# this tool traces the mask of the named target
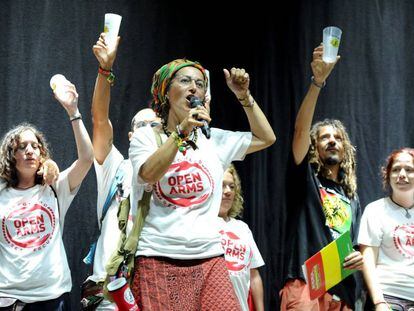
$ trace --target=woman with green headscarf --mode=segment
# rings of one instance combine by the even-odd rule
[[[212,128],[209,139],[205,128],[210,119],[209,112],[203,104],[205,99],[208,81],[204,68],[199,63],[183,59],[177,59],[163,66],[154,74],[152,88],[154,110],[162,120],[162,127],[155,136],[153,128],[145,127],[137,130],[132,137],[129,153],[133,168],[133,184],[153,184],[153,189],[149,212],[139,239],[132,290],[139,305],[143,310],[201,310],[205,308],[212,310],[240,310],[226,267],[220,242],[218,214],[221,201],[221,188],[224,171],[232,161],[241,160],[248,154],[266,148],[275,142],[275,135],[268,121],[249,91],[250,77],[244,69],[224,69],[224,74],[227,85],[239,101],[247,116],[250,126],[251,132],[235,132]],[[156,137],[159,133],[163,144],[157,147]]]

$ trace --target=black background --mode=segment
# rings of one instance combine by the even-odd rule
[[[183,57],[199,61],[211,72],[212,110],[212,126],[234,130],[248,130],[248,124],[243,110],[225,84],[222,68],[244,67],[251,75],[251,92],[266,114],[278,137],[276,144],[264,151],[248,156],[244,162],[236,164],[242,178],[246,202],[244,219],[250,226],[266,263],[261,272],[265,287],[265,304],[268,310],[278,310],[278,292],[282,284],[286,219],[285,173],[296,113],[310,82],[310,63],[313,49],[322,41],[322,28],[334,24],[343,30],[340,52],[341,58],[321,94],[314,121],[328,117],[341,119],[345,124],[357,149],[359,193],[363,206],[383,195],[380,185],[379,169],[389,151],[402,146],[411,146],[413,133],[413,30],[414,1],[335,0],[315,1],[290,0],[284,3],[258,0],[245,3],[241,1],[90,1],[84,0],[62,1],[13,1],[1,0],[0,8],[0,134],[22,121],[32,122],[45,133],[52,148],[53,156],[62,170],[72,163],[76,155],[73,133],[66,113],[54,99],[49,86],[49,78],[56,73],[62,73],[77,86],[84,121],[91,135],[90,105],[98,65],[91,49],[103,29],[104,13],[111,12],[123,15],[120,33],[122,39],[115,67],[116,84],[112,89],[111,118],[114,128],[114,143],[125,156],[128,151],[127,131],[134,113],[149,103],[152,74],[164,63]],[[80,285],[90,271],[81,261],[97,232],[95,175],[92,168],[65,219],[64,239],[73,277],[73,303],[77,306]]]

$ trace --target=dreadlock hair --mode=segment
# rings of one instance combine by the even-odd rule
[[[50,158],[50,154],[46,140],[43,134],[34,126],[28,123],[23,123],[16,126],[7,132],[4,136],[1,143],[0,152],[0,177],[4,179],[7,183],[7,187],[13,187],[17,186],[18,182],[18,177],[17,173],[16,164],[15,153],[20,143],[20,135],[24,132],[28,130],[32,131],[36,137],[39,143],[40,155],[42,164],[46,159]],[[43,180],[43,177],[36,174],[35,179],[35,184],[42,184]]]
[[[387,157],[385,165],[381,168],[383,189],[388,192],[392,194],[392,189],[390,185],[390,180],[391,170],[394,162],[398,155],[405,153],[411,156],[414,163],[414,149],[405,147],[402,148],[397,150],[392,151],[390,155]]]
[[[346,194],[349,198],[354,198],[356,195],[357,186],[356,181],[356,165],[355,148],[351,143],[345,127],[341,121],[333,119],[325,119],[325,120],[315,123],[310,132],[311,143],[309,151],[309,162],[315,170],[317,174],[320,174],[324,177],[329,177],[330,171],[326,169],[324,164],[321,160],[317,148],[318,138],[321,127],[330,126],[339,132],[341,136],[344,150],[344,156],[340,166],[339,175],[338,173],[339,184],[343,187]]]
[[[227,170],[225,172],[229,173],[233,176],[235,188],[234,189],[235,194],[232,206],[228,212],[228,216],[233,218],[238,217],[242,218],[241,217],[244,208],[243,207],[244,200],[242,195],[241,182],[240,178],[234,165],[232,163]]]

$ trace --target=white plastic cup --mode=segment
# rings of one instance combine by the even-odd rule
[[[122,16],[112,13],[106,13],[105,15],[104,28],[104,33],[106,34],[105,39],[106,43],[109,47],[114,48],[118,35],[122,18]]]
[[[322,60],[327,63],[334,63],[338,54],[338,51],[340,43],[342,32],[342,30],[337,27],[333,26],[330,26],[323,29],[323,53]]]
[[[121,277],[116,279],[109,283],[108,282],[107,288],[117,306],[119,311],[139,311],[139,308],[135,301],[135,299],[129,286],[125,278]]]
[[[69,83],[70,85],[70,82],[66,79],[64,75],[60,74],[55,74],[50,80],[50,86],[56,95],[56,97],[66,102],[67,101],[69,100],[69,96],[72,96],[71,93],[68,93],[66,88]]]

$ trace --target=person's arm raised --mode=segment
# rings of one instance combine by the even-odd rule
[[[102,164],[111,150],[113,142],[113,130],[112,125],[109,119],[110,91],[111,85],[108,79],[107,72],[111,72],[113,64],[115,60],[120,37],[118,37],[115,47],[111,49],[105,44],[105,34],[102,33],[92,50],[99,63],[100,68],[96,79],[92,102],[93,139],[93,145],[95,158],[99,164]]]
[[[55,91],[55,97],[61,104],[68,114],[70,122],[72,126],[75,138],[77,148],[78,158],[71,166],[69,169],[68,177],[70,189],[72,191],[79,186],[88,172],[93,162],[93,156],[94,158],[92,143],[88,133],[83,123],[81,115],[78,109],[78,95],[75,86],[70,83],[65,86],[67,92],[71,94],[71,96],[66,96],[66,99],[59,98],[57,93]]]
[[[230,71],[226,69],[223,70],[228,87],[236,96],[243,107],[248,119],[248,120],[253,137],[252,141],[246,153],[249,154],[261,150],[270,146],[277,140],[274,132],[266,117],[253,97],[250,93],[249,89],[250,79],[249,74],[244,69],[232,68]]]
[[[309,89],[302,102],[296,118],[292,149],[295,163],[298,165],[303,161],[309,149],[310,143],[310,131],[317,101],[321,89],[325,86],[327,77],[328,77],[335,65],[340,58],[340,56],[337,57],[337,61],[334,63],[326,63],[322,60],[323,46],[321,45],[313,50],[313,60],[311,64],[313,75]]]

